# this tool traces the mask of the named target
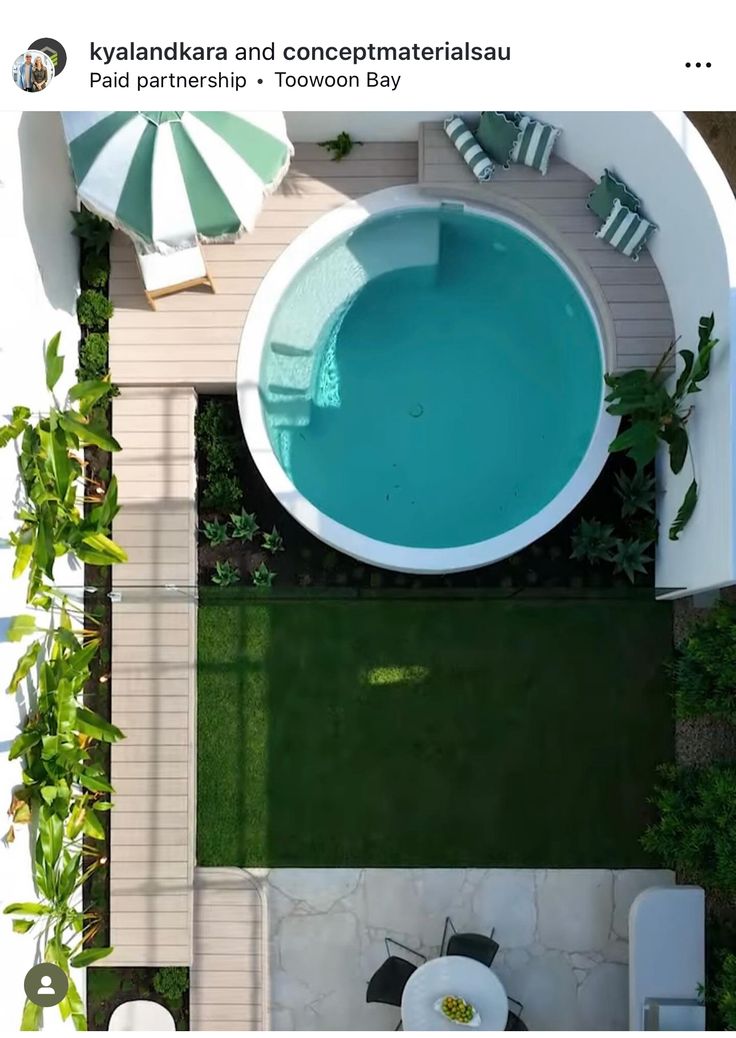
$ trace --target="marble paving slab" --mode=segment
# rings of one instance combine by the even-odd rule
[[[493,966],[509,994],[524,1004],[523,1019],[531,1030],[626,1030],[628,1022],[627,937],[628,909],[635,896],[646,887],[674,884],[673,873],[657,870],[395,869],[275,869],[266,874],[271,953],[271,1017],[274,1030],[394,1030],[399,1018],[398,1009],[365,1002],[366,982],[385,957],[384,936],[391,936],[431,957],[438,954],[446,914],[450,915],[458,929],[494,933],[501,947]]]

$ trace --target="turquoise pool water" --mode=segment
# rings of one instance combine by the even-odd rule
[[[322,250],[300,270],[281,299],[271,324],[261,370],[260,393],[270,440],[279,461],[300,493],[328,517],[379,541],[419,548],[445,548],[471,544],[505,533],[540,512],[572,478],[586,452],[598,419],[602,390],[602,360],[596,324],[578,286],[563,266],[533,238],[512,224],[454,207],[405,210],[372,217]]]

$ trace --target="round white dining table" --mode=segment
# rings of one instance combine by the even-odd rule
[[[471,958],[452,955],[433,959],[418,967],[406,984],[402,998],[401,1013],[404,1030],[447,1030],[464,1031],[470,1035],[477,1030],[505,1030],[508,1016],[508,1000],[502,983],[490,968]],[[478,1026],[472,1027],[451,1021],[433,1007],[446,995],[460,996],[474,1006],[480,1018]]]

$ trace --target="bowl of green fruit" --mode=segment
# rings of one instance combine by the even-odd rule
[[[480,1017],[474,1006],[460,996],[449,994],[437,1001],[434,1006],[435,1010],[452,1022],[461,1026],[476,1027],[480,1026]]]

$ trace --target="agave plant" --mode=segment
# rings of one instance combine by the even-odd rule
[[[210,546],[215,547],[229,542],[229,530],[228,525],[217,520],[211,521],[204,521],[202,531]]]
[[[616,573],[624,573],[631,582],[635,582],[637,573],[646,574],[647,570],[647,564],[651,562],[653,558],[645,553],[652,543],[632,538],[617,540],[611,558]]]
[[[263,548],[273,554],[284,550],[283,538],[274,525],[270,533],[264,533],[262,539]]]
[[[616,492],[622,502],[622,516],[626,517],[634,515],[639,512],[654,513],[655,495],[655,479],[650,473],[642,469],[635,469],[632,475],[622,471],[616,472]]]
[[[240,571],[232,564],[228,561],[218,561],[215,566],[215,571],[211,576],[212,583],[222,587],[226,587],[236,584],[240,579]]]
[[[582,518],[572,536],[572,547],[571,558],[589,562],[594,565],[602,561],[610,562],[615,543],[613,526],[605,524],[594,518],[589,520]]]
[[[259,530],[259,526],[254,513],[247,513],[244,508],[240,513],[232,513],[230,517],[232,525],[232,536],[236,539],[251,541]]]
[[[273,584],[276,574],[273,570],[272,572],[265,563],[261,563],[252,573],[252,579],[254,586],[264,588],[270,588]]]
[[[608,413],[628,418],[628,425],[609,446],[609,452],[625,451],[641,470],[653,462],[660,444],[665,444],[668,450],[671,471],[676,474],[682,470],[690,449],[686,426],[693,407],[685,401],[687,396],[700,392],[700,384],[709,376],[712,351],[719,341],[713,338],[714,315],[699,318],[697,354],[688,348],[677,351],[683,363],[673,391],[668,390],[668,374],[665,367],[677,344],[672,343],[653,372],[637,369],[618,374],[606,374],[605,379],[610,391],[606,397]],[[691,517],[697,504],[697,481],[693,478],[669,532],[670,539],[676,540]]]

